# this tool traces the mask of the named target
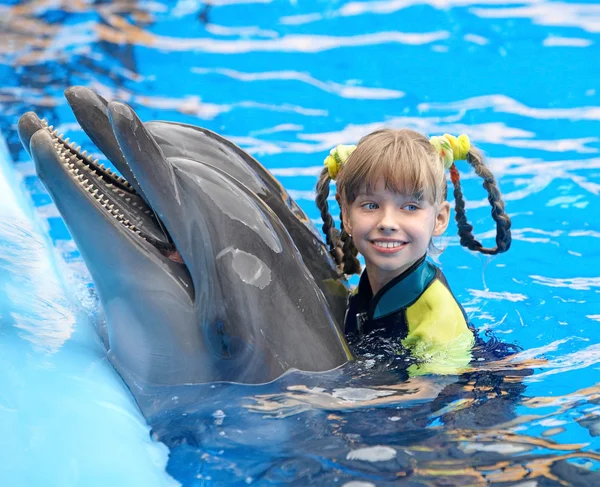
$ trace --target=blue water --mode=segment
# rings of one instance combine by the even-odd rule
[[[0,126],[13,167],[2,171],[0,230],[0,448],[2,485],[267,485],[335,485],[357,487],[392,485],[598,485],[600,418],[598,372],[600,357],[600,225],[595,211],[600,200],[600,7],[593,3],[504,0],[429,2],[399,0],[360,2],[215,0],[205,14],[202,2],[13,2],[1,4]],[[85,84],[109,99],[128,101],[143,119],[175,120],[200,125],[223,134],[253,154],[278,177],[306,212],[318,223],[313,190],[325,154],[338,143],[349,143],[380,126],[409,127],[428,134],[465,133],[484,151],[502,189],[513,224],[513,246],[508,253],[489,260],[461,249],[452,224],[441,243],[447,247],[439,259],[453,290],[484,338],[489,333],[524,350],[508,364],[481,364],[478,372],[458,378],[429,377],[405,383],[397,365],[378,358],[323,375],[293,374],[271,385],[256,388],[210,385],[190,415],[171,419],[152,433],[171,447],[155,440],[118,377],[105,360],[93,327],[101,318],[85,266],[15,134],[17,118],[31,108],[90,150],[91,144],[78,129],[62,95],[66,85]],[[479,238],[491,245],[494,233],[485,194],[476,175],[461,165],[469,217]]]

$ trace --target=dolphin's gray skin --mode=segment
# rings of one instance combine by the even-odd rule
[[[180,156],[166,158],[154,138],[128,106],[110,102],[106,108],[107,118],[93,130],[104,135],[101,145],[131,184],[100,167],[55,134],[30,111],[19,120],[19,137],[34,159],[37,171],[60,211],[92,275],[105,312],[108,329],[109,357],[145,412],[152,409],[152,403],[164,399],[171,386],[219,381],[258,383],[274,380],[290,368],[312,371],[331,370],[352,358],[342,335],[336,325],[327,302],[285,226],[269,206],[250,189],[226,172],[227,164],[210,164]],[[218,157],[218,138],[210,138],[211,161]],[[197,142],[195,154],[201,154],[202,145]],[[147,390],[162,391],[149,396]]]

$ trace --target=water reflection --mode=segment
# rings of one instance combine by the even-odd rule
[[[154,434],[172,448],[170,468],[184,480],[192,477],[219,480],[263,482],[290,482],[294,484],[361,481],[390,486],[400,479],[408,479],[416,485],[488,485],[493,482],[535,481],[537,485],[564,485],[584,479],[590,485],[600,477],[576,465],[599,461],[600,455],[587,449],[587,442],[561,442],[549,437],[560,436],[568,422],[560,419],[566,414],[573,414],[572,405],[597,402],[599,394],[597,385],[560,398],[524,397],[524,379],[531,376],[532,368],[544,365],[544,360],[512,356],[484,364],[458,377],[399,379],[404,369],[401,358],[380,354],[374,358],[350,365],[337,373],[322,374],[318,377],[292,373],[273,384],[261,387],[264,392],[245,395],[243,386],[210,385],[211,406],[189,406],[155,422]],[[596,410],[576,413],[576,422],[591,431],[598,427]],[[546,414],[516,414],[518,407],[534,410],[544,408]],[[526,427],[545,426],[541,436],[528,434]],[[258,451],[253,456],[242,452],[251,442]],[[200,463],[190,463],[193,456],[201,459]]]
[[[474,8],[470,10],[475,14],[483,18],[527,18],[532,20],[536,24],[548,26],[576,27],[591,33],[596,33],[600,32],[600,6],[594,4],[559,2],[532,2],[528,5],[509,8]]]

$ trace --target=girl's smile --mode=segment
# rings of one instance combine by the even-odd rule
[[[377,252],[385,254],[393,254],[402,250],[407,244],[407,242],[391,239],[379,239],[371,241],[371,243]]]

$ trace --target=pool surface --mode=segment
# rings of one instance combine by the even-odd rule
[[[63,485],[105,486],[336,485],[348,487],[474,485],[537,487],[600,484],[600,227],[597,211],[600,194],[600,4],[534,0],[500,0],[421,2],[408,0],[340,1],[212,0],[86,2],[5,0],[1,6],[0,131],[7,144],[0,158],[0,452],[0,479],[12,486]],[[102,320],[93,287],[79,254],[15,133],[18,116],[32,109],[91,152],[96,151],[78,126],[61,92],[69,85],[86,85],[106,97],[130,103],[143,120],[169,120],[204,126],[236,142],[272,171],[317,225],[320,217],[314,203],[314,186],[325,156],[335,144],[352,143],[379,126],[408,127],[427,134],[466,133],[484,153],[501,186],[513,224],[513,245],[507,254],[490,258],[468,252],[459,245],[453,222],[439,245],[447,247],[438,260],[454,292],[484,339],[518,345],[522,351],[508,359],[476,362],[474,370],[461,376],[406,378],[401,362],[383,351],[336,371],[320,374],[291,373],[266,386],[205,385],[196,406],[147,425],[117,374],[107,361],[94,329]],[[460,165],[468,213],[478,238],[491,246],[495,232],[484,190],[475,173]]]

